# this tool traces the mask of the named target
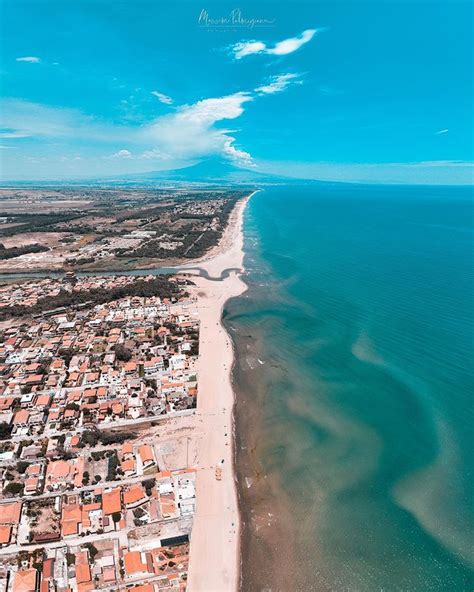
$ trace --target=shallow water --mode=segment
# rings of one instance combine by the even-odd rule
[[[280,591],[345,590],[468,591],[474,588],[471,542],[473,529],[472,432],[473,269],[472,198],[469,190],[461,188],[403,188],[338,186],[271,188],[252,197],[245,216],[245,241],[248,293],[227,303],[226,316],[238,353],[234,378],[239,391],[236,409],[239,488],[244,521],[242,589]]]

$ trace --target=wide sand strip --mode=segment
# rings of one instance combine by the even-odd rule
[[[233,460],[233,410],[234,396],[230,373],[233,361],[233,350],[231,341],[221,322],[223,306],[228,299],[243,293],[247,287],[236,272],[232,272],[224,281],[212,281],[199,277],[193,278],[197,286],[192,290],[198,295],[198,308],[200,319],[200,353],[198,363],[199,392],[196,418],[197,428],[202,435],[199,439],[198,446],[199,467],[197,475],[197,508],[194,518],[190,553],[189,588],[190,592],[236,592],[239,580],[239,550],[240,528]],[[199,265],[213,277],[219,276],[225,268],[243,268],[243,244],[242,225],[243,213],[249,197],[236,204],[218,252]],[[222,468],[222,479],[218,480],[215,473],[217,467]]]

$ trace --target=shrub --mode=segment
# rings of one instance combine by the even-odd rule
[[[6,494],[10,494],[14,495],[21,494],[23,491],[24,487],[23,483],[11,482],[3,489],[3,493]]]

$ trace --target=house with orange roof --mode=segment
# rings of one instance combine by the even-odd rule
[[[84,378],[83,384],[93,384],[99,381],[99,376],[101,375],[97,372],[87,372],[84,377]]]
[[[13,405],[15,401],[15,397],[2,397],[0,400],[0,413],[11,410]]]
[[[130,551],[124,553],[123,557],[125,574],[125,579],[133,579],[133,578],[149,576],[154,574],[152,559],[149,553],[137,551]]]
[[[136,373],[137,371],[137,366],[136,362],[132,361],[128,361],[130,362],[126,362],[123,366],[123,370],[124,374],[128,376]]]
[[[29,465],[26,469],[26,475],[29,477],[38,477],[43,473],[43,469],[44,465],[43,464],[38,462],[39,463],[33,463]]]
[[[82,397],[82,391],[78,389],[78,390],[69,391],[66,396],[66,399],[67,403],[76,403],[80,401]]]
[[[35,495],[39,491],[40,487],[40,481],[38,477],[30,477],[24,480],[24,490],[23,492],[25,496]]]
[[[148,498],[143,487],[141,483],[137,483],[130,486],[128,490],[124,491],[123,497],[124,504],[128,510],[139,506],[148,501]]]
[[[57,386],[59,383],[59,377],[55,375],[51,374],[52,375],[49,375],[45,383],[45,386],[48,388]]]
[[[75,555],[75,573],[76,581],[79,590],[80,584],[87,584],[91,583],[91,572],[89,563],[89,559],[87,551],[78,551]]]
[[[42,576],[40,588],[40,592],[50,592],[50,590],[54,590],[53,586],[55,586],[54,577],[54,565],[55,561],[52,557],[44,560],[43,563]]]
[[[64,411],[63,416],[65,420],[72,420],[78,418],[80,414],[79,410],[73,409],[67,409],[67,407]]]
[[[5,545],[11,544],[10,543],[12,539],[12,533],[13,529],[12,525],[3,524],[1,525],[0,526],[0,547],[7,546]]]
[[[45,478],[45,486],[48,491],[56,491],[61,489],[65,489],[69,486],[79,487],[82,483],[84,468],[84,457],[80,457],[70,460],[60,460],[48,462]]]
[[[15,502],[0,503],[0,545],[8,545],[16,539],[16,534],[21,517],[22,503],[21,501],[13,501]]]
[[[41,364],[40,364],[37,362],[33,362],[28,364],[27,364],[24,369],[27,374],[33,374],[38,373],[39,369],[41,368]]]
[[[26,386],[30,386],[39,385],[43,382],[44,378],[44,375],[40,374],[31,374],[26,377],[23,382]]]
[[[66,382],[66,386],[72,387],[70,386],[75,386],[78,384],[79,378],[82,376],[78,373],[80,372],[71,372]]]
[[[115,513],[122,511],[121,490],[120,486],[102,493],[102,509],[105,516],[109,516]]]
[[[25,427],[27,426],[29,421],[30,413],[27,409],[19,409],[14,416],[13,421],[13,425],[17,427]]]
[[[75,535],[82,533],[82,515],[81,506],[76,503],[72,504],[63,504],[62,509],[61,528],[63,537]]]
[[[74,434],[69,437],[66,438],[65,447],[68,451],[72,451],[79,450],[80,437],[78,434]]]
[[[55,358],[51,363],[49,369],[50,372],[62,372],[65,368],[65,364],[63,359],[61,358]]]
[[[121,451],[123,458],[127,458],[131,456],[133,456],[133,443],[128,440],[122,443]]]
[[[106,400],[107,398],[107,388],[103,386],[102,386],[98,388],[96,393],[98,400]]]
[[[38,394],[36,397],[34,405],[35,409],[39,410],[41,411],[45,409],[50,405],[51,397],[50,395],[46,394]]]
[[[154,453],[152,447],[149,445],[142,445],[139,449],[139,455],[143,470],[144,473],[152,468],[156,466],[156,462]]]
[[[62,413],[64,412],[58,408],[51,408],[48,414],[47,421],[47,425],[57,421],[62,417]],[[53,426],[49,426],[47,427],[51,427]]]
[[[13,577],[12,592],[36,592],[39,586],[40,578],[40,573],[36,569],[32,568],[33,569],[18,570]]]
[[[111,408],[112,414],[115,416],[122,416],[124,411],[124,405],[120,402],[114,402],[113,404],[112,402]]]
[[[149,378],[160,372],[164,370],[164,362],[162,356],[155,356],[150,360],[144,361],[144,372],[146,377]]]
[[[133,458],[129,458],[121,461],[121,470],[122,470],[125,477],[130,477],[136,474],[136,466],[135,459]]]

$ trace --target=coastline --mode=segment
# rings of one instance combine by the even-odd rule
[[[198,361],[199,392],[195,426],[202,433],[198,443],[197,504],[191,539],[189,578],[189,591],[194,592],[230,592],[238,589],[240,574],[240,518],[238,505],[234,459],[234,391],[231,374],[234,358],[233,343],[222,322],[222,314],[226,301],[243,293],[247,289],[238,272],[232,271],[226,278],[219,281],[212,281],[200,276],[192,277],[195,284],[193,291],[197,298],[197,307],[200,320],[200,353]],[[236,204],[226,230],[216,250],[200,261],[200,267],[213,276],[220,276],[223,270],[231,268],[243,269],[243,234],[242,227],[245,208],[254,192]],[[216,466],[222,466],[222,480],[216,480]]]

